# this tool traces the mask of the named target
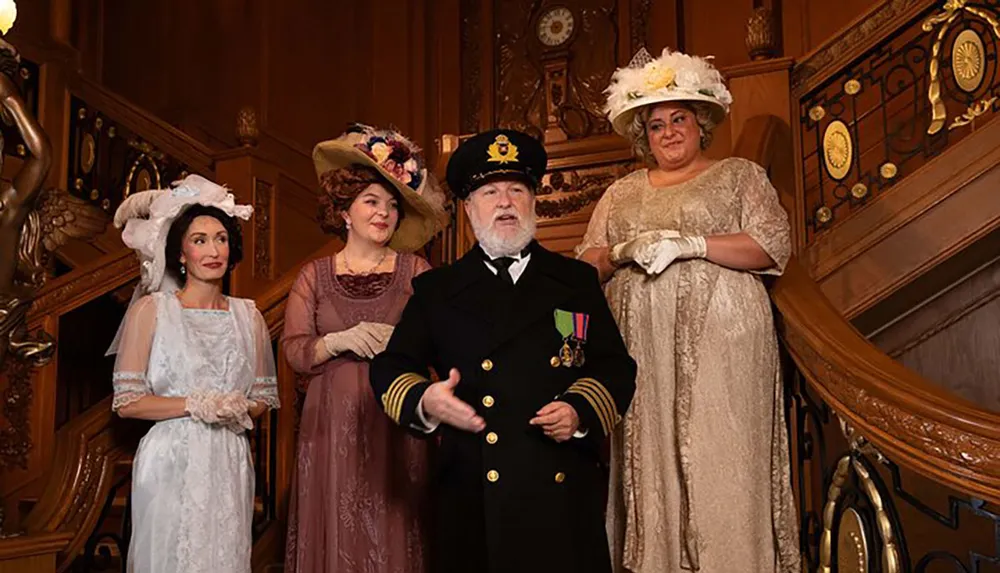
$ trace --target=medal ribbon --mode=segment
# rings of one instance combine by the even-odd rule
[[[564,340],[573,335],[575,331],[573,313],[566,311],[557,309],[554,313],[555,317],[555,323],[557,330],[563,338]]]
[[[587,332],[589,325],[589,315],[584,313],[573,313],[573,335],[575,339],[582,342],[586,342],[587,336]]]

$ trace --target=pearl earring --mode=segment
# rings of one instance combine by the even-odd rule
[[[187,274],[186,273],[186,267],[182,264],[180,268],[180,273],[183,275]]]

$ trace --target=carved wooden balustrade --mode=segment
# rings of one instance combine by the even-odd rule
[[[786,357],[786,405],[792,439],[793,479],[799,505],[801,547],[808,571],[881,572],[988,571],[1000,565],[1000,415],[962,399],[901,365],[865,339],[823,292],[806,267],[794,259],[770,290]],[[732,154],[749,158],[765,166],[778,189],[794,189],[794,172],[783,165],[789,144],[786,122],[776,117],[757,115],[743,123]],[[911,184],[929,185],[927,169],[910,174]],[[967,152],[972,142],[955,143],[954,150]],[[947,158],[931,159],[928,168]]]
[[[1000,106],[1000,24],[1000,1],[893,0],[878,3],[855,24],[794,65],[791,76],[792,111],[796,180],[800,200],[793,214],[804,229],[799,244],[802,262],[840,311],[852,318],[872,307],[921,274],[997,228],[996,210],[1000,202],[993,190],[1000,132],[993,114]]]
[[[1000,415],[958,398],[902,366],[863,338],[838,312],[797,262],[792,263],[770,291],[778,312],[781,338],[792,361],[788,373],[788,414],[792,432],[795,487],[798,495],[802,546],[810,571],[882,571],[886,573],[943,571],[980,572],[1000,565],[1000,504]]]

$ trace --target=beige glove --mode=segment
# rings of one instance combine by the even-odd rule
[[[701,236],[687,236],[689,237],[666,238],[654,246],[652,260],[647,264],[640,265],[652,276],[660,273],[676,260],[696,258],[704,258],[707,253],[707,246],[705,238]]]
[[[360,358],[370,359],[384,350],[395,327],[386,324],[365,322],[361,322],[353,327],[343,331],[329,333],[323,337],[323,344],[329,354],[333,357],[350,351]]]
[[[669,230],[657,230],[642,233],[630,240],[617,244],[609,250],[609,258],[613,264],[620,266],[632,262],[644,267],[652,263],[654,255],[654,249],[662,240],[681,236],[677,231]]]

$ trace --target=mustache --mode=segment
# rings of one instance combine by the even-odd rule
[[[494,213],[492,217],[491,222],[495,222],[501,218],[501,217],[510,216],[514,217],[517,221],[521,221],[520,215],[514,210],[508,210],[499,210]]]

